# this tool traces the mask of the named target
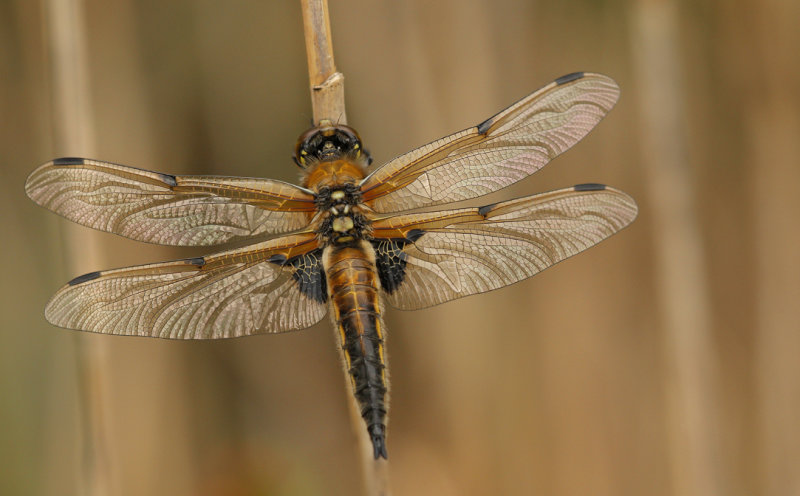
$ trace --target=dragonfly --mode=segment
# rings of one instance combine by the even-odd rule
[[[101,333],[176,339],[217,339],[305,329],[322,320],[328,312],[338,333],[345,367],[376,458],[386,458],[387,383],[384,314],[386,304],[410,311],[501,288],[525,279],[600,242],[630,224],[637,215],[637,204],[627,193],[601,184],[585,184],[476,207],[429,211],[428,207],[477,198],[509,186],[532,174],[587,135],[616,103],[620,89],[610,77],[591,73],[572,73],[557,79],[483,122],[400,155],[370,172],[371,157],[354,128],[324,120],[298,138],[293,158],[302,171],[301,186],[270,179],[199,175],[171,175],[85,158],[60,158],[40,166],[26,179],[26,193],[37,203],[79,224],[144,242],[176,246],[211,246],[229,243],[234,247],[205,256],[89,273],[74,278],[56,292],[45,307],[45,318],[57,327]]]

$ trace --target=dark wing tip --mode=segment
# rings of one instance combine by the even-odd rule
[[[384,459],[388,460],[388,456],[385,438],[385,427],[381,424],[373,424],[369,429],[370,434],[373,447],[374,458],[377,460],[382,457]]]
[[[95,272],[88,273],[77,277],[69,281],[68,284],[69,286],[73,286],[89,281],[99,278],[101,274],[100,270]]]
[[[585,73],[583,72],[575,72],[560,77],[554,80],[557,85],[561,85],[583,78]]]
[[[587,183],[583,184],[574,185],[573,189],[576,191],[600,191],[606,189],[606,185],[601,184],[597,183]]]
[[[559,78],[556,78],[555,83],[559,85],[569,83],[573,81],[577,81],[578,79],[582,79],[586,73],[581,71],[582,72],[573,72],[569,74],[564,75]]]
[[[52,161],[53,165],[58,166],[78,165],[82,165],[85,163],[85,159],[81,158],[73,157],[63,157],[61,158],[57,158]]]

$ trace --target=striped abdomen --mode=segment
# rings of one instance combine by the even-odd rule
[[[387,456],[385,441],[386,398],[387,388],[385,369],[382,327],[379,296],[380,284],[375,263],[375,255],[371,244],[363,240],[347,245],[330,245],[323,251],[323,262],[327,276],[327,284],[334,322],[340,334],[345,363],[349,373],[355,396],[372,441],[375,458]]]

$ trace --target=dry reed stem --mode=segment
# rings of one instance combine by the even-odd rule
[[[344,76],[336,70],[333,54],[327,0],[301,0],[303,16],[311,94],[314,124],[318,124],[323,120],[346,124],[346,117],[344,99]]]
[[[93,156],[95,149],[95,129],[92,114],[85,24],[83,0],[45,0],[44,9],[47,19],[53,113],[52,129],[54,146],[59,153],[81,156]],[[105,496],[115,493],[109,462],[109,433],[107,421],[107,399],[108,356],[107,343],[103,340],[75,333],[77,351],[78,383],[81,390],[81,445],[84,473],[82,494]],[[88,234],[80,231],[73,225],[65,225],[63,234],[68,270],[72,274],[85,270],[77,261],[79,252],[81,265],[101,266],[99,241],[96,233]]]
[[[797,417],[800,406],[800,375],[797,370],[797,357],[800,350],[800,306],[800,260],[796,254],[800,242],[800,225],[797,221],[800,203],[797,187],[800,182],[800,116],[797,111],[800,106],[800,62],[795,51],[800,44],[797,21],[800,16],[800,4],[792,0],[761,2],[752,30],[742,41],[742,46],[754,46],[758,55],[757,69],[748,74],[753,85],[742,93],[746,115],[746,162],[750,170],[750,203],[755,207],[753,236],[755,249],[756,287],[755,351],[757,460],[756,467],[760,483],[759,493],[765,495],[800,495],[800,474],[797,469],[800,458],[800,428]]]
[[[325,120],[343,124],[347,123],[344,100],[344,76],[336,70],[333,54],[327,0],[301,0],[302,7],[314,123],[318,124]],[[363,471],[366,494],[386,496],[390,494],[388,486],[388,461],[374,459],[372,445],[359,412],[359,408],[351,391],[349,374],[344,367],[346,391],[349,400],[349,408],[352,428],[358,440],[358,449]]]
[[[680,62],[676,44],[679,38],[676,7],[672,1],[642,0],[634,6],[632,39],[635,69],[641,98],[644,178],[650,203],[654,236],[656,280],[662,282],[657,292],[664,323],[668,433],[674,494],[700,494],[710,496],[726,494],[719,463],[719,437],[715,429],[717,378],[717,367],[710,333],[711,317],[706,265],[694,201],[694,191],[688,167],[688,154],[681,107],[686,97],[682,94]]]

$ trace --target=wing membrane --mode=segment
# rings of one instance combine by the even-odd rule
[[[613,80],[603,75],[586,73],[575,73],[558,79],[479,125],[443,138],[395,158],[368,176],[362,183],[363,199],[378,212],[396,212],[478,197],[506,187],[537,171],[552,159],[569,148],[585,136],[615,104],[619,95],[619,88]]]
[[[620,191],[600,185],[583,185],[548,193],[521,198],[484,207],[406,215],[381,219],[373,223],[375,239],[386,239],[385,243],[376,242],[377,260],[392,259],[401,266],[402,274],[383,277],[392,284],[388,287],[387,300],[396,307],[407,310],[424,308],[462,297],[492,290],[526,279],[549,267],[598,243],[631,223],[637,215],[637,207],[632,198]],[[398,271],[396,265],[389,269]]]
[[[314,198],[311,192],[290,184],[274,180],[210,176],[173,176],[110,163],[86,159],[59,159],[37,168],[26,181],[26,191],[29,197],[41,205],[73,221],[93,228],[118,234],[136,240],[166,245],[205,246],[246,239],[259,234],[288,232],[305,226],[314,207]]]
[[[308,290],[300,281],[314,278],[298,271],[309,271],[310,264],[286,264],[287,260],[313,252],[317,245],[313,234],[287,236],[211,256],[97,272],[78,277],[59,290],[48,303],[44,314],[48,321],[60,327],[111,334],[145,336],[178,339],[204,339],[236,337],[260,333],[277,332],[306,328],[321,320],[327,309],[317,292]]]

